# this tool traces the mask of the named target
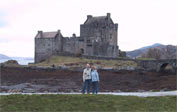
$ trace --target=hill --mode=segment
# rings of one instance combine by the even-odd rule
[[[161,50],[162,51],[166,50],[164,49],[174,48],[172,49],[177,49],[177,46],[171,45],[165,45],[157,43],[149,46],[147,46],[131,51],[128,51],[126,52],[128,57],[132,58],[141,57],[142,55],[147,53],[150,48],[156,48]],[[177,50],[175,50],[173,51],[174,55],[177,54]],[[161,54],[164,55],[166,54]],[[162,57],[164,57],[163,55]]]
[[[3,63],[9,60],[16,60],[19,64],[26,65],[29,63],[33,63],[34,62],[34,58],[32,57],[10,57],[3,54],[0,54],[0,63]]]
[[[78,57],[62,56],[52,56],[52,57],[42,62],[34,64],[29,64],[32,66],[49,66],[53,65],[58,66],[62,66],[79,67],[86,67],[84,66],[88,63],[92,65],[93,64],[98,67],[103,67],[110,68],[108,67],[118,68],[123,66],[124,67],[136,67],[137,65],[134,61],[130,60],[111,60],[95,59],[90,59]]]
[[[11,59],[11,58],[3,54],[0,54],[0,59]]]

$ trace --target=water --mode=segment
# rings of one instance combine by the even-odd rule
[[[11,59],[0,59],[0,63],[5,62],[9,60],[15,60],[21,65],[28,65],[28,63],[34,63],[34,59],[33,58],[29,58],[17,57],[11,57]]]

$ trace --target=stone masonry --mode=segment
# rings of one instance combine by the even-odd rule
[[[108,15],[104,16],[93,17],[90,15],[87,16],[87,20],[82,24],[80,26],[80,36],[75,36],[77,35],[73,34],[72,37],[63,37],[63,36],[59,30],[55,32],[48,32],[38,31],[37,35],[35,37],[35,63],[41,62],[42,61],[52,56],[53,55],[78,55],[78,54],[90,56],[110,57],[114,58],[118,57],[119,48],[118,47],[117,40],[118,28],[118,24],[114,24],[113,20],[111,18],[110,12],[106,14]]]

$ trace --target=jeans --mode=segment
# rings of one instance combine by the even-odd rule
[[[87,87],[87,93],[90,93],[90,87],[91,79],[87,79],[84,81],[83,90],[82,88],[82,93],[85,93],[86,85]]]
[[[92,93],[95,94],[96,93],[97,95],[98,91],[98,81],[94,81],[93,83],[92,81]]]

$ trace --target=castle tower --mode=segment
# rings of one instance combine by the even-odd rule
[[[84,54],[88,55],[91,55],[96,56],[94,55],[100,56],[117,57],[118,57],[118,51],[117,38],[118,28],[118,24],[114,24],[113,20],[112,20],[110,12],[109,14],[108,12],[106,16],[102,16],[94,17],[92,15],[88,15],[87,18],[88,19],[84,22],[85,23],[80,25],[80,35],[85,41],[83,42],[87,43],[85,45],[85,51],[88,51]]]

